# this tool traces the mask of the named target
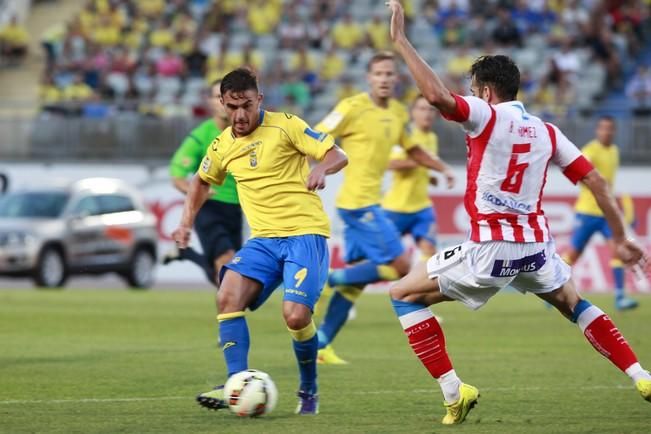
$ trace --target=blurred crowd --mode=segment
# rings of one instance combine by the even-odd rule
[[[84,8],[67,22],[55,24],[45,30],[41,40],[47,60],[41,81],[41,101],[47,111],[102,117],[114,110],[129,110],[152,115],[203,115],[203,89],[233,68],[245,65],[259,71],[268,108],[303,114],[363,89],[364,62],[374,50],[390,49],[388,18],[382,2],[327,0],[88,0]],[[448,84],[459,93],[468,93],[467,71],[478,54],[504,52],[514,55],[523,70],[521,99],[550,116],[563,116],[583,97],[588,107],[612,89],[625,90],[647,107],[651,98],[651,77],[644,66],[630,83],[623,82],[625,68],[634,69],[635,60],[649,38],[649,0],[405,0],[409,30],[419,49],[431,50],[430,63],[445,74]],[[24,56],[28,34],[17,30],[15,22],[0,30],[0,45],[3,55]],[[417,92],[408,75],[403,74],[398,96],[408,102]]]

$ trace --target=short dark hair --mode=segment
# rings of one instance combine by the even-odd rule
[[[516,64],[510,57],[503,55],[497,55],[493,56],[487,55],[476,59],[471,68],[470,75],[475,80],[478,85],[483,86],[489,85],[493,87],[498,97],[503,100],[512,100],[516,99],[520,84],[520,72]]]
[[[608,121],[614,124],[616,123],[616,122],[615,118],[611,115],[604,114],[599,117],[597,122],[606,121]]]
[[[253,90],[258,91],[257,77],[249,68],[239,68],[230,72],[223,77],[221,82],[220,89],[222,96],[227,92],[244,92],[248,90]]]
[[[367,72],[370,72],[373,65],[382,61],[390,60],[396,63],[396,57],[394,53],[389,51],[381,51],[374,54],[370,59],[367,64]]]

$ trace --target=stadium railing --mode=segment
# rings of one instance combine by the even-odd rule
[[[79,161],[93,160],[130,162],[148,160],[168,160],[185,136],[200,120],[186,117],[170,117],[162,118],[148,117],[132,113],[120,113],[107,118],[94,119],[43,114],[33,118],[0,118],[0,153],[2,160]],[[651,164],[651,147],[648,139],[651,135],[651,122],[646,118],[631,118],[618,121],[616,142],[620,145],[622,164]],[[466,160],[466,149],[463,133],[457,125],[439,119],[434,128],[439,137],[441,157],[447,161],[460,164]],[[593,138],[595,119],[577,118],[555,123],[580,147]]]

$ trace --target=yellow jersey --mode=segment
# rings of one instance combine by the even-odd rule
[[[212,184],[221,185],[228,171],[237,181],[237,190],[242,208],[252,231],[252,237],[282,237],[315,234],[329,237],[330,225],[319,196],[305,187],[310,170],[307,156],[320,161],[334,145],[334,139],[330,136],[313,130],[301,119],[290,114],[261,111],[259,126],[246,137],[235,137],[229,126],[209,146],[197,174],[205,181]]]
[[[411,213],[431,207],[431,201],[428,194],[429,178],[429,169],[420,166],[416,168],[403,170],[394,170],[393,172],[391,188],[387,192],[384,197],[382,203],[382,207],[391,211],[405,213]],[[431,131],[426,132],[414,127],[411,136],[412,142],[420,146],[434,157],[438,154],[438,139],[435,133]],[[409,158],[403,148],[395,147],[391,157],[392,160],[405,160]]]
[[[337,198],[336,204],[338,208],[349,209],[358,209],[380,203],[382,182],[393,146],[398,145],[409,150],[413,145],[406,130],[409,117],[406,107],[394,99],[390,100],[387,108],[378,107],[371,99],[368,93],[362,93],[342,100],[315,128],[320,131],[341,139],[341,146],[347,154],[349,163],[344,170],[344,181]]]
[[[619,151],[617,145],[613,144],[605,146],[595,139],[584,146],[581,150],[583,154],[593,165],[604,178],[611,189],[613,188],[616,174],[619,164]],[[575,206],[576,212],[595,216],[603,216],[603,213],[599,207],[593,195],[585,185],[581,184],[579,194]]]

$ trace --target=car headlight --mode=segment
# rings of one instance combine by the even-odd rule
[[[25,246],[33,243],[35,240],[34,236],[28,233],[22,232],[12,232],[14,233],[9,233],[5,235],[5,241],[4,245],[10,247]]]

